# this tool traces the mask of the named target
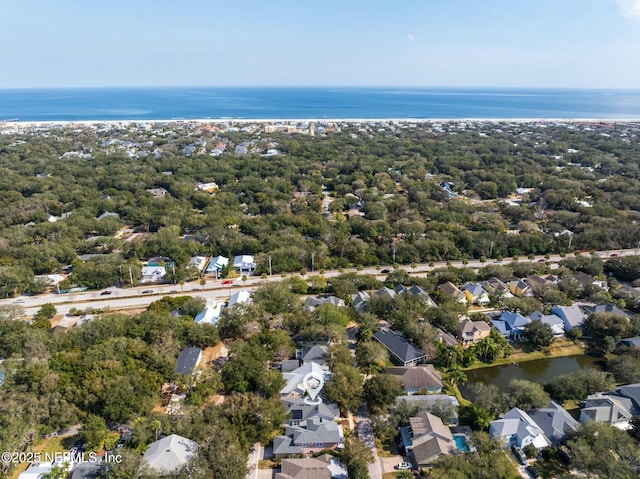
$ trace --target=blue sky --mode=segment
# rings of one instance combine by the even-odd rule
[[[101,1],[79,0],[1,0],[0,5],[0,63],[4,74],[0,75],[0,88],[98,86],[292,86],[352,85],[409,86],[481,86],[605,88],[640,88],[640,0],[242,0],[119,0]]]

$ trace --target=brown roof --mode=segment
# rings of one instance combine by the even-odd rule
[[[426,464],[433,460],[442,454],[448,454],[455,449],[453,437],[449,428],[445,426],[440,418],[427,412],[423,412],[421,415],[409,418],[412,435],[413,449],[413,454],[419,464]]]
[[[288,459],[282,459],[281,473],[276,474],[276,479],[331,479],[331,473],[328,468],[329,460],[325,455],[316,458]]]
[[[407,389],[412,388],[416,388],[420,389],[425,388],[441,388],[443,384],[442,379],[440,375],[431,364],[425,364],[427,365],[408,367],[391,367],[385,368],[385,372],[399,379]]]

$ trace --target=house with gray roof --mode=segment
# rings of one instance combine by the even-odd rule
[[[281,399],[287,413],[288,418],[285,423],[287,425],[298,425],[312,418],[319,418],[325,421],[334,421],[338,418],[340,413],[337,405],[333,403],[328,403],[321,402],[318,404],[311,404],[307,402],[301,397],[287,397]]]
[[[191,375],[195,370],[200,362],[202,355],[202,349],[197,347],[189,347],[182,350],[179,355],[176,363],[175,374],[185,375]]]
[[[508,445],[515,445],[522,448],[531,444],[538,449],[546,447],[550,445],[543,431],[527,413],[518,408],[513,408],[502,416],[501,418],[490,423],[489,434],[496,440]]]
[[[587,316],[576,304],[572,306],[554,306],[551,311],[551,312],[559,317],[563,322],[565,331],[569,331],[574,328],[582,326]]]
[[[414,285],[408,288],[403,285],[397,285],[394,291],[398,294],[409,294],[419,298],[419,300],[428,306],[435,308],[439,307],[435,302],[423,288],[417,285]]]
[[[413,366],[427,359],[426,353],[411,342],[405,337],[399,333],[388,329],[381,329],[374,334],[373,338],[379,342],[390,352],[393,362],[402,366]]]
[[[462,343],[463,347],[468,347],[473,345],[486,338],[490,335],[491,327],[484,321],[473,321],[468,318],[466,318],[458,323],[458,335]]]
[[[332,421],[325,421],[320,418],[310,418],[298,425],[285,427],[285,434],[274,438],[273,454],[277,458],[286,458],[301,454],[310,454],[320,452],[324,450],[331,450],[343,447],[344,443],[344,437],[342,426]]]
[[[637,337],[624,338],[620,340],[618,344],[622,346],[640,348],[640,336],[635,336]]]
[[[450,429],[444,425],[440,418],[427,412],[423,412],[421,415],[409,418],[409,425],[400,429],[403,447],[405,448],[406,454],[411,456],[416,467],[421,468],[427,467],[431,462],[444,455],[448,455],[454,453],[457,449]]]
[[[325,304],[331,304],[340,307],[345,306],[345,301],[342,299],[335,296],[329,295],[331,296],[325,296],[309,297],[305,300],[304,307],[304,311],[313,311],[317,308],[321,307]]]
[[[616,306],[611,304],[599,304],[595,306],[584,306],[584,309],[587,314],[602,313],[612,314],[625,317],[625,318],[629,318],[630,316],[629,314]]]
[[[486,290],[501,298],[510,298],[514,297],[509,288],[507,284],[496,277],[493,277],[488,280],[483,282],[482,284],[485,289]]]
[[[578,430],[580,424],[561,406],[552,400],[548,407],[535,409],[527,413],[543,432],[545,436],[552,446],[557,446],[565,437],[567,433]]]
[[[483,288],[481,284],[475,283],[468,283],[463,286],[462,291],[465,293],[468,304],[474,304],[484,306],[488,305],[490,302],[489,296],[486,290]]]
[[[387,287],[383,287],[375,292],[374,295],[378,298],[396,299],[397,295],[396,291]]]
[[[406,394],[411,395],[424,391],[430,393],[440,393],[443,385],[441,376],[431,363],[419,366],[403,367],[389,367],[385,368],[385,373],[395,377],[403,384]]]
[[[173,475],[179,472],[186,470],[190,461],[197,453],[197,444],[196,442],[176,434],[172,434],[152,443],[144,454],[143,459],[152,469],[162,476]]]
[[[609,395],[608,393],[597,393],[587,397],[581,410],[579,419],[581,423],[595,422],[602,423],[606,423],[614,427],[625,430],[630,428],[630,420],[633,415],[630,410],[633,408],[633,401],[627,397]]]
[[[352,308],[357,312],[365,312],[367,309],[367,302],[369,301],[370,297],[369,293],[364,291],[360,291],[355,293],[351,296],[352,300]]]
[[[437,339],[442,343],[448,346],[458,346],[458,342],[455,336],[452,335],[439,328],[437,328]]]
[[[286,372],[282,374],[285,381],[285,385],[280,392],[281,397],[304,397],[308,392],[308,381],[312,380],[317,383],[316,389],[320,392],[325,383],[331,375],[327,367],[312,361],[310,361],[290,372]]]
[[[546,315],[539,311],[535,311],[529,315],[529,319],[540,321],[544,324],[547,324],[553,330],[554,336],[558,337],[563,336],[565,332],[564,327],[564,323],[561,318],[554,314]]]

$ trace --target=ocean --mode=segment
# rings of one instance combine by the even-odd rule
[[[39,121],[208,119],[401,119],[529,119],[640,119],[640,90],[515,89],[499,88],[357,88],[353,87],[299,88],[294,87],[262,88],[177,87],[173,88],[89,88],[0,90],[0,120]]]

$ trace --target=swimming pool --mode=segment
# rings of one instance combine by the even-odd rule
[[[464,435],[454,435],[453,437],[458,451],[463,452],[469,452],[470,448],[467,442],[467,437]]]

